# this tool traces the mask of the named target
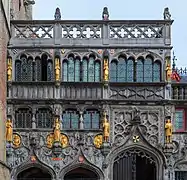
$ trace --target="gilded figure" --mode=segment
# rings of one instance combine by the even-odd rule
[[[59,58],[55,58],[55,79],[56,81],[60,81],[60,59]]]
[[[62,148],[64,148],[68,146],[68,139],[66,135],[62,134],[61,137],[61,142]]]
[[[101,135],[96,135],[94,139],[94,144],[96,148],[101,148],[101,146],[103,142],[103,136]]]
[[[6,141],[8,142],[12,142],[13,138],[13,127],[12,122],[9,118],[6,123]]]
[[[106,115],[106,111],[104,114],[103,128],[103,134],[104,142],[109,142],[110,127],[110,125],[108,121]]]
[[[109,79],[109,72],[108,59],[105,58],[104,61],[104,81],[108,81]]]
[[[21,143],[21,137],[17,134],[13,134],[13,142],[14,148],[16,148],[20,147]]]
[[[10,58],[8,58],[7,69],[7,80],[10,81],[12,80],[12,59]]]
[[[61,128],[60,130],[61,125],[60,127],[60,122],[59,117],[56,117],[55,121],[54,130],[54,142],[60,142],[61,132]]]
[[[51,132],[47,137],[47,146],[48,148],[52,148],[53,144],[54,136]]]
[[[168,119],[166,120],[165,129],[166,143],[168,144],[172,143],[172,126],[171,119]]]
[[[171,65],[169,64],[167,64],[166,69],[166,78],[167,82],[170,82],[171,80],[172,72]]]

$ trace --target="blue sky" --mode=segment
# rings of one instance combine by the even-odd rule
[[[62,16],[62,19],[68,20],[79,19],[101,19],[102,10],[104,6],[107,6],[109,10],[111,20],[117,19],[120,20],[125,19],[123,20],[146,19],[163,19],[163,11],[164,7],[169,7],[172,18],[174,21],[172,28],[172,44],[174,48],[175,54],[178,60],[177,65],[179,66],[183,66],[187,67],[187,48],[184,43],[187,42],[187,0],[148,0],[89,0],[55,0],[36,0],[36,4],[34,6],[34,19],[54,19],[54,14],[56,7],[60,7]]]

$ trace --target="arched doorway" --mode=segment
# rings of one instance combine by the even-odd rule
[[[115,158],[113,168],[113,180],[157,180],[156,165],[156,164],[153,158],[148,154],[143,151],[141,151],[137,149],[131,149],[127,151],[121,153]]]
[[[29,168],[19,173],[17,177],[17,180],[50,180],[52,179],[50,174],[48,173],[50,172],[48,172],[43,169],[38,168],[34,167],[30,168]]]
[[[64,176],[64,180],[99,180],[98,175],[94,172],[90,170],[83,168],[77,168],[69,172]]]

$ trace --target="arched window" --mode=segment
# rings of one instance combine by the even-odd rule
[[[110,79],[110,82],[117,82],[117,66],[118,64],[116,60],[113,60],[110,65],[110,77],[109,75]]]
[[[30,77],[29,73],[29,69],[31,69],[30,65],[31,67],[31,64],[28,64],[27,57],[24,55],[22,55],[21,58],[21,66],[22,64],[21,69],[21,73],[22,81],[29,81],[29,75]]]
[[[63,81],[66,82],[68,81],[68,73],[67,75],[68,71],[68,61],[66,60],[63,61],[62,74],[63,72],[62,77]]]
[[[32,113],[30,109],[28,108],[19,108],[15,113],[15,128],[32,128]]]
[[[73,57],[69,57],[68,60],[68,81],[70,82],[74,82],[75,80],[75,65]]]
[[[80,80],[80,60],[77,56],[75,59],[75,82],[79,82]]]
[[[84,112],[84,118],[83,116],[84,120],[84,129],[99,129],[100,127],[100,116],[98,111],[94,110],[86,110],[88,111]]]
[[[127,82],[133,82],[134,80],[134,60],[132,59],[128,59],[127,62]]]
[[[47,81],[52,81],[53,79],[53,65],[52,60],[48,60],[47,69]]]
[[[94,77],[95,71],[94,68],[95,70],[94,65],[94,57],[90,57],[88,63],[88,82],[94,82]]]
[[[34,71],[35,71],[34,75],[35,77],[35,81],[41,81],[42,79],[42,66],[40,57],[36,57],[35,62]]]
[[[52,111],[50,109],[46,108],[39,108],[36,114],[36,127],[39,128],[52,128],[53,121],[52,120]]]
[[[127,75],[126,77],[127,71],[126,62],[125,58],[121,57],[120,56],[119,61],[117,67],[117,82],[126,82],[126,81]]]
[[[153,80],[153,60],[149,57],[147,57],[144,61],[144,82],[152,82]]]
[[[63,129],[78,129],[79,127],[79,115],[76,110],[72,109],[68,109],[64,111],[63,114],[62,123]]]
[[[22,80],[21,71],[21,61],[20,60],[16,60],[15,63],[15,80],[17,81],[21,81]]]
[[[143,82],[144,80],[144,71],[143,64],[143,60],[139,59],[137,62],[136,67],[136,81],[139,82]]]
[[[88,76],[88,60],[85,56],[83,59],[82,65],[82,69],[83,73],[82,75],[83,79],[82,77],[83,82],[87,82]]]
[[[95,61],[95,70],[94,68],[95,72],[95,82],[100,82],[101,76],[101,66],[100,61]]]
[[[153,65],[153,82],[160,82],[161,80],[161,65],[159,61],[155,61]]]

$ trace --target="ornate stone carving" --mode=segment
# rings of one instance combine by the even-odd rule
[[[95,136],[94,139],[94,143],[95,147],[99,149],[100,148],[101,148],[102,143],[103,145],[103,136],[100,134],[99,134]]]
[[[12,143],[14,148],[19,148],[21,144],[21,136],[19,134],[15,133],[13,135],[13,142]]]

